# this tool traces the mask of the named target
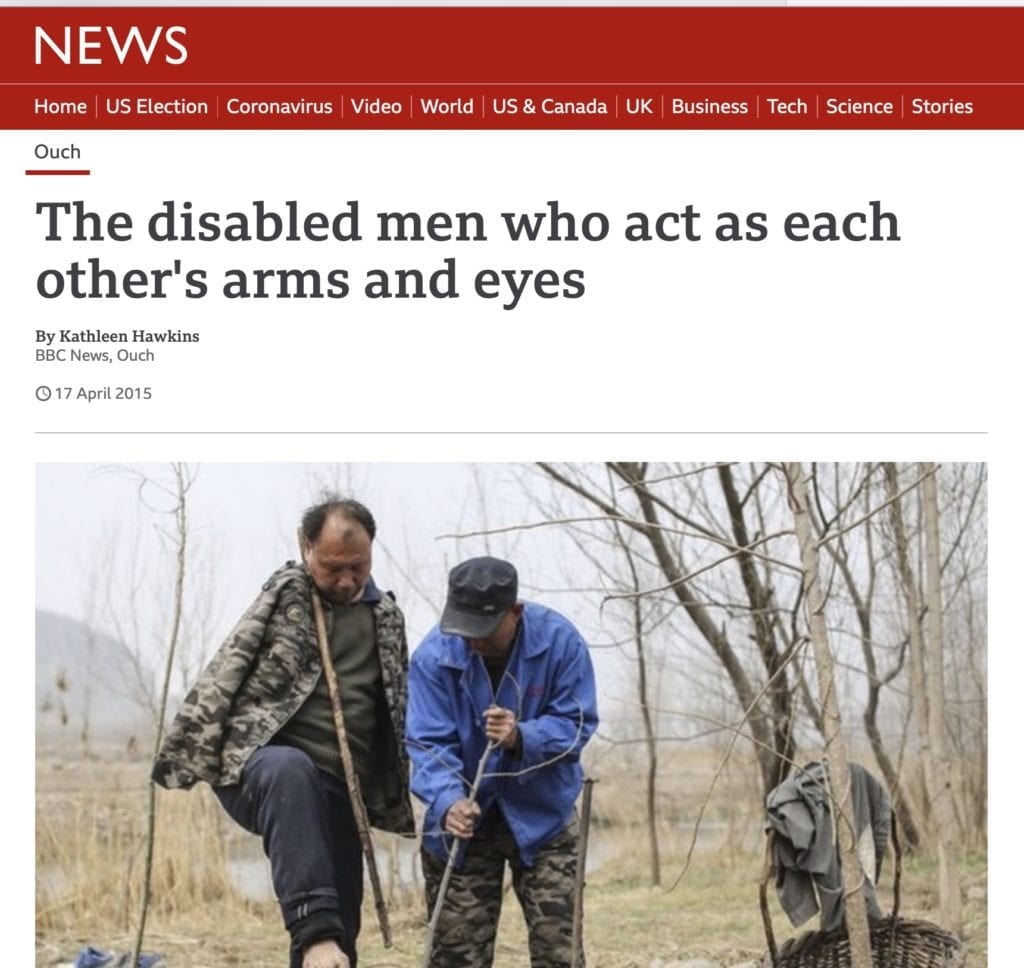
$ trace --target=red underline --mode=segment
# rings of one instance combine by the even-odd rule
[[[91,171],[87,169],[75,170],[47,170],[41,169],[39,170],[25,170],[25,175],[41,175],[45,176],[66,175],[80,176],[85,175],[90,175]]]

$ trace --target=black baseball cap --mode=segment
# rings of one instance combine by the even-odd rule
[[[450,571],[447,600],[440,624],[441,632],[476,639],[487,638],[493,634],[505,614],[517,601],[518,581],[515,566],[505,561],[490,557],[478,557],[462,562]]]

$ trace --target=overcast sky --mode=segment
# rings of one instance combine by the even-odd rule
[[[395,591],[407,618],[410,643],[413,648],[439,617],[448,569],[460,559],[487,552],[513,560],[520,572],[521,597],[544,601],[570,617],[592,643],[609,640],[593,598],[566,590],[586,578],[573,561],[574,551],[555,527],[455,540],[438,536],[475,530],[486,522],[493,529],[542,519],[524,494],[521,479],[530,469],[515,464],[201,464],[189,498],[189,541],[199,563],[190,576],[194,593],[207,584],[213,591],[217,643],[225,635],[274,569],[296,554],[295,530],[303,509],[314,500],[319,487],[333,482],[371,507],[378,523],[373,575],[384,588]],[[148,598],[171,595],[170,556],[157,537],[156,527],[168,521],[142,507],[135,471],[168,482],[169,465],[147,465],[39,464],[37,470],[37,607],[110,627],[89,603],[90,588],[110,570],[110,546],[116,545],[117,569],[123,569],[137,541],[140,569],[145,571]],[[594,650],[605,695],[619,676],[611,650]],[[146,490],[147,504],[160,501],[157,490]],[[213,562],[212,580],[201,571]]]

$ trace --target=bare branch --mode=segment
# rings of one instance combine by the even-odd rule
[[[857,527],[887,508],[906,494],[916,488],[931,474],[936,473],[934,470],[919,476],[909,485],[890,497],[880,505],[874,508],[861,517],[837,532],[820,537],[815,546],[820,547]],[[936,471],[939,465],[935,465]]]

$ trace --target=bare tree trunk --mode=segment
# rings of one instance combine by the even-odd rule
[[[906,793],[903,783],[886,750],[878,723],[878,712],[882,689],[892,678],[893,672],[883,677],[880,673],[875,655],[873,624],[873,600],[876,581],[876,566],[872,537],[872,522],[865,522],[864,531],[867,578],[865,591],[861,592],[850,564],[844,542],[827,542],[823,545],[837,566],[843,579],[858,621],[861,647],[867,684],[867,696],[862,717],[866,734],[876,761],[892,796],[894,809],[901,828],[903,846],[910,854],[918,850],[920,842],[919,824],[915,815],[916,804]],[[870,509],[871,491],[864,488],[865,509]]]
[[[949,930],[960,931],[962,917],[956,819],[954,810],[952,766],[946,749],[945,732],[946,712],[943,667],[943,605],[942,601],[938,501],[935,464],[922,465],[925,523],[926,578],[928,645],[928,728],[932,755],[934,759],[932,774],[934,785],[929,792],[936,824],[939,867],[940,923]]]
[[[761,581],[753,558],[747,549],[751,542],[743,512],[743,504],[736,489],[731,467],[721,463],[717,468],[720,485],[728,508],[733,535],[740,550],[737,557],[741,578],[750,603],[755,641],[765,666],[773,712],[772,719],[773,747],[778,755],[774,763],[775,771],[770,788],[774,787],[786,777],[795,749],[792,716],[794,701],[785,660],[784,650],[779,647],[775,632],[775,621],[770,588]]]
[[[685,581],[680,564],[671,552],[664,534],[657,526],[659,522],[655,502],[651,493],[643,484],[643,466],[635,464],[619,464],[612,467],[634,490],[647,526],[644,531],[664,575],[671,584],[673,593],[710,646],[727,673],[741,707],[750,711],[749,727],[757,743],[756,754],[762,776],[762,787],[765,794],[776,785],[779,768],[777,753],[772,744],[773,736],[768,718],[757,709],[757,693],[743,664],[726,635],[715,623],[703,602],[698,600]]]
[[[156,718],[153,759],[158,755],[161,743],[171,676],[182,616],[186,562],[187,530],[186,495],[194,479],[184,464],[173,464],[172,469],[174,476],[174,491],[175,505],[172,511],[174,522],[173,536],[176,560],[173,608],[163,681]],[[155,842],[156,810],[156,784],[151,778],[148,785],[148,802],[146,850],[139,921],[130,965],[137,966],[142,948],[149,905]]]
[[[969,667],[973,678],[978,685],[978,693],[981,698],[979,705],[979,721],[977,727],[977,732],[981,739],[979,752],[975,760],[972,788],[973,824],[975,832],[980,832],[983,842],[987,847],[988,761],[987,748],[988,724],[988,709],[985,694],[985,675],[984,668],[980,669],[976,667],[977,658],[976,653],[977,648],[976,639],[982,634],[975,628],[975,609],[971,600],[968,607],[967,628],[969,655]]]
[[[657,748],[649,696],[646,656],[644,646],[644,634],[641,599],[638,595],[633,600],[634,638],[636,646],[638,666],[638,695],[642,713],[646,749],[648,754],[645,801],[649,843],[652,886],[659,886],[661,882],[660,855],[657,826],[656,783],[658,763]],[[635,582],[637,575],[630,555],[629,562]]]
[[[659,886],[661,882],[660,853],[657,824],[656,786],[658,765],[657,742],[654,733],[650,707],[646,696],[647,690],[646,659],[643,652],[642,640],[638,640],[637,646],[639,670],[639,682],[646,743],[648,755],[648,763],[646,789],[646,810],[650,856],[652,886]],[[638,601],[635,609],[639,610],[640,606]],[[642,630],[637,633],[642,635]]]
[[[803,469],[799,463],[785,464],[796,533],[800,548],[808,622],[816,659],[821,705],[825,729],[825,753],[833,795],[832,814],[838,836],[843,883],[845,920],[850,944],[851,968],[873,968],[865,893],[866,879],[857,854],[857,833],[854,826],[848,759],[836,691],[833,661],[829,645],[825,616],[826,600],[819,576],[819,557],[813,534]]]
[[[929,845],[934,848],[935,832],[932,791],[934,787],[933,761],[928,723],[929,716],[924,657],[924,644],[921,623],[921,610],[917,586],[910,562],[908,538],[903,516],[902,501],[898,496],[899,492],[896,464],[888,463],[883,465],[890,501],[890,515],[896,554],[898,574],[906,602],[908,618],[908,635],[910,643],[911,702],[924,782],[924,814]]]
[[[658,763],[657,744],[650,702],[640,579],[630,546],[619,525],[615,521],[614,530],[616,541],[621,549],[629,570],[632,588],[635,593],[632,602],[633,637],[636,649],[638,669],[638,699],[642,715],[647,762],[645,805],[650,857],[651,879],[652,886],[661,886],[660,853],[657,825],[656,788]]]

